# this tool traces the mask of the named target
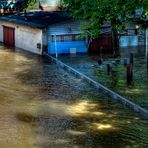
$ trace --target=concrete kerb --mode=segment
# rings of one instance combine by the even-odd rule
[[[105,93],[106,93],[110,96],[112,100],[116,100],[115,101],[120,103],[126,107],[127,107],[141,114],[146,117],[148,117],[148,111],[136,104],[128,100],[122,96],[113,91],[99,83],[93,80],[87,76],[83,74],[71,67],[62,62],[55,58],[45,53],[44,55],[46,56],[55,63],[59,65],[62,68],[68,72],[73,74],[75,76],[79,78],[84,80],[86,82],[100,90],[101,90]]]

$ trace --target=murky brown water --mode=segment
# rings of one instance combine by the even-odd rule
[[[110,101],[107,96],[102,95],[95,89],[90,87],[79,79],[75,78],[61,69],[53,63],[48,62],[37,56],[24,53],[15,52],[11,52],[11,50],[4,49],[0,45],[0,148],[148,148],[148,120],[141,118],[136,114],[124,108],[117,104]]]

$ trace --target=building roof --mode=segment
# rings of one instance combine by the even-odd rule
[[[42,11],[35,11],[31,12],[27,12],[25,18],[25,13],[18,13],[6,16],[0,16],[0,20],[1,20],[5,21],[19,24],[32,27],[35,28],[41,28],[39,29],[45,28],[50,25],[53,24],[59,23],[65,21],[72,19],[72,18],[68,13],[60,11],[61,12],[57,11],[52,12]]]

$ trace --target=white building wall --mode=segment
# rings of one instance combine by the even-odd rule
[[[22,27],[20,26],[17,30],[16,28],[15,34],[16,32],[15,37],[15,41],[16,47],[22,48],[31,52],[39,54],[43,54],[42,53],[42,30],[29,28],[30,27]],[[41,49],[39,49],[38,50],[37,45],[39,42],[41,45]]]
[[[3,41],[3,25],[9,27],[15,28],[15,46],[22,49],[29,51],[33,53],[40,54],[41,56],[42,52],[42,30],[38,29],[36,29],[29,27],[16,24],[12,23],[14,24],[7,22],[0,22],[0,41],[4,42]],[[41,49],[37,48],[37,44],[40,43],[41,45]]]

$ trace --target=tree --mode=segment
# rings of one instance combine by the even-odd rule
[[[36,0],[17,0],[16,3],[15,7],[18,8],[19,11],[22,11],[26,9],[31,5],[32,5],[36,3]]]
[[[0,0],[0,10],[1,14],[10,13],[16,11],[22,11],[28,7],[28,6],[32,5],[37,1],[35,0],[14,0],[16,1],[12,0]]]
[[[11,1],[5,0],[1,0],[0,3],[0,13],[6,13],[6,11],[11,11],[12,8],[13,10],[14,3]]]
[[[143,19],[147,13],[147,0],[81,0],[83,1],[77,0],[63,0],[63,6],[66,10],[71,12],[74,18],[79,19],[84,19],[89,20],[89,23],[86,23],[82,28],[90,32],[94,38],[99,36],[102,25],[104,25],[106,23],[111,23],[112,29],[112,34],[113,44],[114,54],[117,55],[119,54],[119,41],[118,32],[119,32],[123,31],[126,25],[132,20],[130,16],[135,14],[135,10],[139,9],[143,9],[141,16]]]

